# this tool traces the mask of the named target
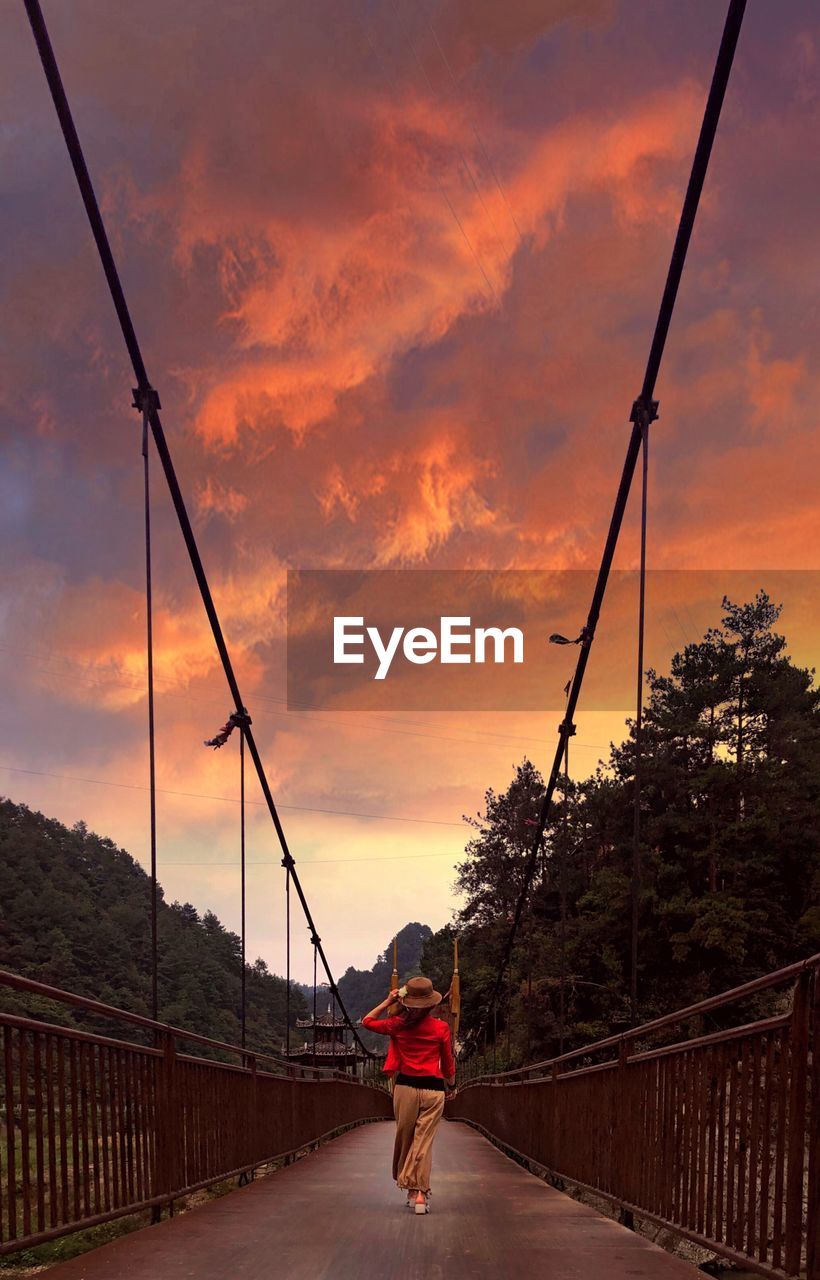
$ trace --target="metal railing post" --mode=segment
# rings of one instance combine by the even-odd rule
[[[811,1091],[811,1108],[809,1128],[809,1162],[807,1196],[807,1219],[806,1223],[807,1245],[807,1280],[820,1280],[820,978],[816,969],[812,975],[811,993],[812,1050]]]
[[[249,1092],[250,1100],[250,1109],[248,1135],[253,1134],[254,1158],[261,1153],[256,1148],[258,1129],[259,1103],[259,1087],[256,1055],[251,1054],[246,1064],[251,1069],[251,1087]]]
[[[629,1090],[629,1042],[623,1037],[618,1045],[618,1061],[613,1100],[613,1114],[612,1159],[609,1173],[612,1192],[621,1199],[632,1200],[629,1173],[631,1158],[631,1131],[632,1115],[628,1100]],[[620,1209],[620,1221],[630,1229],[634,1229],[633,1215],[629,1210]]]
[[[788,1109],[785,1235],[785,1271],[791,1275],[799,1274],[801,1259],[801,1240],[803,1220],[804,1160],[806,1125],[807,1082],[811,973],[805,969],[795,982],[790,1032],[790,1075]]]
[[[157,1077],[157,1120],[155,1136],[154,1195],[168,1195],[169,1203],[174,1186],[179,1184],[176,1178],[177,1133],[176,1076],[176,1048],[174,1035],[167,1033],[160,1038],[164,1056],[158,1064]],[[162,1209],[156,1205],[152,1211],[152,1221],[159,1221]]]
[[[787,1165],[785,1165],[785,1247],[784,1266],[789,1275],[797,1275],[800,1270],[801,1238],[803,1222],[803,1155],[806,1139],[806,1112],[808,1053],[808,992],[811,976],[806,968],[794,984],[791,1028],[789,1028],[789,1093]]]

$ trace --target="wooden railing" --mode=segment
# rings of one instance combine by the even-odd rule
[[[200,1036],[0,971],[0,994],[11,989],[81,1009],[96,1019],[134,1031],[151,1042],[141,1044],[0,1011],[0,1255],[127,1214],[170,1204],[177,1198],[222,1179],[244,1175],[274,1159],[286,1157],[342,1129],[366,1121],[392,1117],[391,1099],[382,1087],[335,1070],[305,1067]],[[179,1053],[180,1040],[233,1062]]]
[[[446,1106],[447,1117],[468,1122],[517,1157],[559,1180],[607,1198],[631,1218],[640,1217],[696,1242],[747,1269],[766,1276],[820,1278],[820,955],[714,998],[550,1061],[465,1082]],[[705,1016],[791,982],[795,983],[788,1012],[653,1048],[652,1039],[662,1030],[690,1022],[701,1028]]]

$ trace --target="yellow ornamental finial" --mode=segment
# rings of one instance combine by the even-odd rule
[[[397,964],[397,937],[393,938],[393,970],[388,994],[392,991],[397,989],[399,982]],[[392,1015],[399,1011],[400,1006],[397,1001],[388,1007],[388,1014]]]
[[[453,973],[450,992],[450,1009],[452,1034],[454,1042],[458,1034],[460,1019],[460,979],[458,965],[458,940],[454,937],[454,948]]]

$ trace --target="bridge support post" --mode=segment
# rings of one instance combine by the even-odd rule
[[[250,1075],[245,1092],[246,1103],[244,1119],[245,1132],[243,1136],[247,1138],[252,1136],[252,1145],[255,1157],[261,1153],[261,1149],[256,1149],[257,1133],[258,1101],[258,1088],[257,1059],[255,1054],[244,1054],[242,1059],[243,1067],[250,1070]],[[247,1185],[254,1179],[254,1169],[244,1170],[239,1174],[238,1183],[240,1187]]]
[[[807,1280],[820,1280],[820,980],[816,969],[811,976],[811,1057],[812,1063],[810,1089],[811,1093],[811,1106],[809,1128],[809,1157],[806,1228],[807,1244]]]
[[[561,1101],[561,1088],[559,1083],[561,1071],[561,1064],[553,1064],[550,1078],[551,1082],[548,1096],[550,1108],[549,1115],[549,1145],[545,1162],[550,1167],[554,1169],[559,1163],[559,1117]]]
[[[803,1180],[806,1119],[810,994],[811,973],[806,969],[795,982],[790,1034],[790,1075],[788,1115],[785,1239],[785,1269],[787,1273],[797,1275],[800,1269],[803,1202]]]
[[[172,1034],[165,1034],[162,1041],[163,1059],[158,1063],[155,1147],[155,1159],[153,1177],[155,1195],[167,1195],[170,1209],[173,1213],[172,1192],[176,1186],[182,1185],[177,1178],[177,1150],[180,1137],[179,1117],[177,1112],[176,1049],[175,1040]],[[152,1210],[152,1222],[160,1221],[161,1207],[155,1206]]]
[[[630,1090],[628,1053],[629,1045],[627,1039],[621,1038],[618,1048],[618,1063],[615,1086],[612,1145],[612,1162],[610,1172],[613,1193],[620,1199],[632,1199],[631,1173],[635,1157],[628,1119],[632,1113],[629,1096]],[[635,1230],[633,1211],[620,1205],[618,1212],[618,1222],[630,1230]]]

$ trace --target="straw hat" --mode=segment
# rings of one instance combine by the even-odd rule
[[[440,993],[434,990],[431,980],[425,977],[415,977],[408,980],[400,997],[402,1004],[408,1008],[431,1008],[441,1003],[442,997]]]

